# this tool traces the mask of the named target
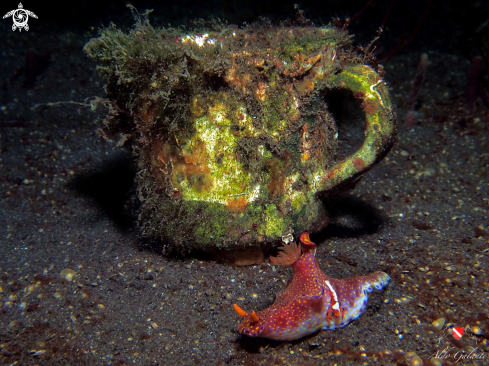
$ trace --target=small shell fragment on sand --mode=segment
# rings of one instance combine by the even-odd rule
[[[432,322],[432,324],[437,330],[441,330],[445,324],[445,319],[443,318],[439,318]]]
[[[69,268],[66,268],[61,271],[60,276],[62,280],[66,280],[67,281],[72,282],[75,276],[76,276],[76,272],[73,270]]]
[[[482,335],[482,329],[480,327],[476,326],[472,326],[471,328],[472,332],[476,335]]]

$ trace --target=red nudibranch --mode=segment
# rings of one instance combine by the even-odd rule
[[[295,340],[310,334],[320,329],[333,329],[343,327],[358,317],[365,311],[369,293],[375,288],[380,290],[388,284],[390,277],[384,272],[376,272],[366,276],[360,276],[343,279],[334,279],[324,274],[319,268],[315,255],[316,245],[310,241],[308,233],[302,233],[299,239],[302,245],[302,256],[300,246],[293,242],[282,247],[282,252],[276,257],[270,257],[273,265],[291,265],[294,273],[293,277],[284,291],[278,294],[274,303],[268,308],[262,311],[247,313],[234,303],[234,309],[243,319],[236,329],[239,333],[252,337],[262,337],[277,340]]]

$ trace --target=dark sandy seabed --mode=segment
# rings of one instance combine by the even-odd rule
[[[407,353],[414,352],[428,365],[436,352],[446,357],[438,364],[489,364],[489,306],[488,250],[489,246],[488,196],[489,152],[488,143],[489,111],[478,98],[472,117],[462,111],[471,62],[453,49],[445,52],[427,50],[429,61],[425,82],[418,99],[418,118],[414,126],[404,126],[405,107],[420,54],[416,49],[401,52],[386,64],[386,80],[391,90],[400,125],[398,139],[390,154],[352,190],[330,201],[331,224],[324,232],[311,238],[318,243],[317,260],[327,275],[339,278],[366,274],[382,269],[393,278],[385,290],[371,295],[366,313],[345,328],[320,332],[294,342],[278,342],[240,337],[234,330],[239,320],[232,308],[233,302],[248,310],[262,310],[273,302],[276,293],[284,288],[292,273],[289,267],[272,267],[268,262],[256,266],[239,267],[210,260],[166,256],[142,242],[126,209],[131,193],[133,174],[130,154],[96,135],[104,111],[94,112],[80,104],[45,105],[49,102],[68,101],[83,103],[86,98],[103,94],[102,83],[94,73],[94,66],[81,51],[85,42],[96,33],[53,32],[35,33],[41,22],[32,21],[29,33],[11,33],[10,24],[2,23],[3,50],[1,74],[0,130],[0,364],[37,365],[307,365],[415,364]],[[348,109],[343,114],[342,144],[353,144],[359,133],[347,128],[355,121]],[[463,339],[455,341],[446,325],[477,327],[478,336],[466,327]],[[61,280],[61,271],[71,268],[76,274],[72,281]],[[456,359],[474,349],[479,359]],[[441,317],[447,320],[441,331],[431,323]]]

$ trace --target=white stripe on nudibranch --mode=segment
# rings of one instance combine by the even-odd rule
[[[335,310],[340,311],[339,303],[337,295],[335,291],[329,281],[325,281],[326,284],[330,290],[332,294],[335,301],[335,303],[332,308]]]

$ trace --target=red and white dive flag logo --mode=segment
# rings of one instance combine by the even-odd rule
[[[464,330],[462,327],[453,327],[452,330],[452,334],[455,339],[458,340],[463,336]]]

